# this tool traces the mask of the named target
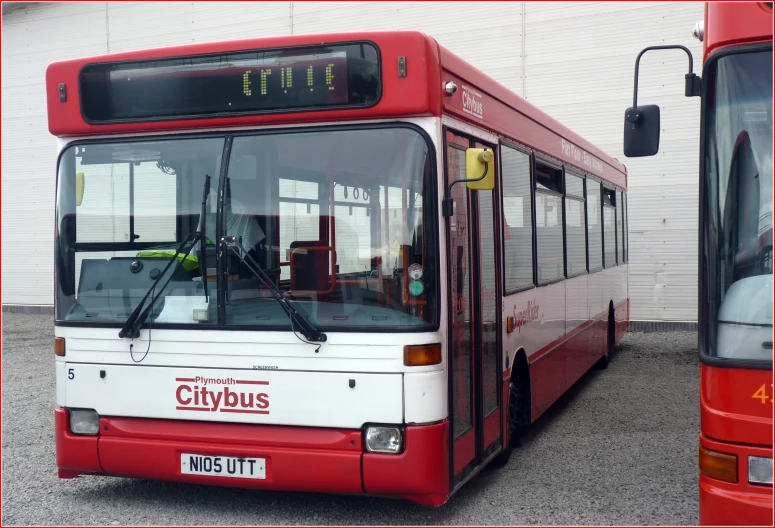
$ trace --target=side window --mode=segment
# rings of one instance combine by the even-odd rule
[[[585,222],[584,179],[566,172],[565,177],[566,186],[565,207],[565,225],[567,256],[567,272],[568,278],[586,271],[586,227]]]
[[[503,202],[503,219],[505,290],[507,294],[533,284],[533,253],[530,160],[530,155],[506,146],[501,146]]]
[[[626,262],[625,257],[624,230],[624,222],[623,218],[624,214],[624,201],[623,199],[624,193],[620,192],[616,194],[618,199],[617,210],[617,234],[619,241],[618,247],[619,263],[622,264]]]
[[[603,218],[604,266],[607,268],[616,266],[616,191],[604,188],[603,193]]]
[[[603,266],[602,251],[601,210],[600,211],[601,187],[599,183],[591,179],[587,179],[587,222],[588,236],[589,258],[589,271],[600,269]]]
[[[562,170],[537,161],[535,165],[536,185],[535,195],[536,209],[537,280],[539,284],[564,277],[564,258],[562,212]]]

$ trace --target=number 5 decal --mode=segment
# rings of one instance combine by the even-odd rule
[[[74,380],[74,368],[73,370],[72,368],[68,370],[68,379],[72,380],[73,378]]]

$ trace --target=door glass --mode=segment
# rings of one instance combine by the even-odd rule
[[[472,314],[470,284],[470,273],[468,243],[468,206],[467,187],[461,183],[452,188],[451,194],[454,204],[454,213],[450,221],[450,264],[452,299],[451,359],[453,375],[453,407],[454,411],[453,422],[453,437],[457,438],[473,426],[472,400]],[[448,149],[448,160],[447,183],[464,178],[465,168],[465,151],[450,145]]]
[[[495,260],[496,260],[494,233],[493,191],[478,191],[480,220],[479,234],[481,261],[482,321],[483,319],[482,338],[483,364],[483,384],[484,416],[488,415],[498,407],[497,392],[497,373],[496,280]]]

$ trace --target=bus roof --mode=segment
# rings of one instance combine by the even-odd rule
[[[49,132],[60,137],[171,131],[181,131],[277,124],[335,122],[353,120],[450,115],[522,144],[545,155],[626,188],[626,168],[621,163],[499,83],[441,46],[431,37],[416,31],[391,31],[287,36],[189,45],[127,52],[51,63],[46,72]],[[379,100],[370,107],[320,109],[256,114],[195,116],[163,120],[127,121],[98,124],[85,120],[82,110],[80,75],[83,67],[89,65],[257,50],[371,41],[379,50],[382,89]],[[443,87],[449,80],[457,84],[458,90],[450,97]],[[405,57],[406,75],[399,73],[399,57]]]

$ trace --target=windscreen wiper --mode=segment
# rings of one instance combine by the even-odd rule
[[[188,234],[177,248],[174,255],[168,261],[164,269],[155,280],[141,301],[130,315],[118,335],[120,339],[126,337],[132,339],[139,337],[139,329],[152,310],[154,304],[174,275],[178,268],[184,262],[195,245],[194,243],[184,254],[182,259],[176,260],[187,243],[197,240],[201,240],[202,260],[199,264],[206,303],[208,299],[208,287],[206,273],[206,203],[210,188],[210,176],[206,174],[203,195],[199,230]],[[169,268],[177,260],[177,264],[165,283],[151,300],[150,304],[142,311],[146,301],[153,292]]]
[[[187,257],[195,245],[193,244],[183,253],[183,249],[186,245],[195,240],[202,235],[200,231],[196,231],[188,234],[183,240],[167,263],[164,269],[154,281],[140,302],[130,315],[122,328],[118,334],[119,338],[128,338],[133,339],[139,337],[139,328],[143,323],[150,313],[154,304],[174,275],[178,268]],[[173,263],[175,263],[175,269],[169,275],[165,283],[153,297],[147,307],[143,310],[146,301]],[[184,254],[182,259],[177,258],[180,254]]]
[[[291,321],[292,327],[295,322],[300,328],[301,333],[309,342],[326,342],[327,336],[321,332],[299,311],[292,304],[274,284],[262,268],[258,265],[234,236],[226,236],[222,238],[222,243],[236,254],[251,272],[263,283],[278,302],[286,313]]]
[[[207,264],[206,243],[207,239],[206,232],[206,220],[207,206],[206,208],[207,199],[210,189],[210,176],[206,174],[201,208],[200,221],[200,229],[199,229],[201,245],[201,257],[199,263],[204,292],[205,301],[209,302],[207,274]]]

